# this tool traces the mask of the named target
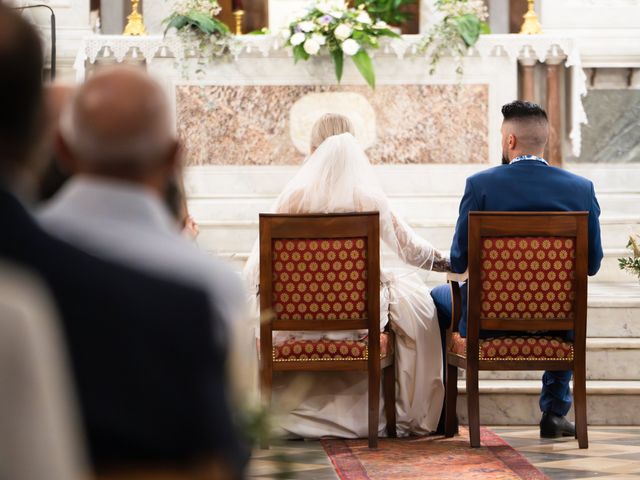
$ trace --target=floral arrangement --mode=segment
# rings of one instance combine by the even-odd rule
[[[637,275],[640,280],[640,235],[630,235],[629,240],[627,246],[632,252],[633,256],[622,258],[619,259],[619,266],[621,270],[624,270],[636,275]]]
[[[361,74],[371,87],[375,88],[375,73],[367,48],[379,48],[379,37],[400,37],[391,30],[387,23],[371,16],[367,11],[362,3],[356,8],[349,7],[345,0],[317,0],[303,15],[291,23],[284,33],[286,45],[292,48],[295,61],[305,60],[318,55],[324,50],[330,52],[335,68],[336,78],[340,81],[342,77],[345,56],[350,57]]]
[[[417,0],[356,0],[355,3],[356,7],[364,5],[365,10],[379,19],[391,25],[397,26],[402,24],[411,18],[411,14],[403,10],[403,6],[415,4]]]
[[[431,28],[422,41],[418,49],[419,53],[430,55],[431,61],[430,75],[435,73],[437,64],[442,56],[452,54],[458,64],[456,72],[462,75],[462,60],[469,48],[473,46],[478,41],[480,34],[491,32],[486,22],[488,15],[488,10],[483,0],[435,0],[432,9],[435,17]]]
[[[173,27],[184,40],[194,41],[201,54],[208,50],[214,54],[221,55],[227,48],[227,44],[231,33],[227,25],[216,18],[222,10],[217,0],[179,0],[176,4],[171,15],[162,22],[166,24],[165,34]]]

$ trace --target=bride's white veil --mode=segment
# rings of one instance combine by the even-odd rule
[[[394,253],[402,262],[424,270],[431,270],[434,260],[435,250],[431,244],[414,233],[408,225],[391,210],[387,196],[381,187],[374,170],[364,150],[350,132],[328,137],[307,159],[295,176],[288,182],[271,209],[272,213],[329,213],[375,211],[380,212],[380,227],[381,237],[393,257]],[[259,277],[259,251],[256,243],[245,268],[244,273],[252,292],[257,292]],[[388,255],[383,255],[383,268],[386,264]],[[394,272],[396,276],[402,273]],[[411,269],[405,272],[412,273]]]

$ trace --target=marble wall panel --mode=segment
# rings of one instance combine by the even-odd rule
[[[311,127],[316,118],[327,111],[348,114],[356,125],[356,134],[366,148],[372,163],[379,164],[488,163],[488,85],[381,85],[374,91],[364,86],[238,86],[213,85],[201,86],[179,85],[176,89],[176,118],[178,131],[186,146],[188,165],[277,165],[298,164],[305,154]]]
[[[584,104],[588,120],[588,124],[582,126],[582,150],[579,158],[571,157],[569,161],[591,163],[640,163],[640,99],[640,90],[624,89],[615,90],[590,90],[584,100]]]

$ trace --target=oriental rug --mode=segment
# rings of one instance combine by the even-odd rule
[[[481,479],[494,480],[544,480],[549,479],[497,435],[487,428],[481,428],[481,448],[474,449],[470,448],[467,428],[461,427],[459,436],[449,439],[438,436],[398,439],[379,439],[379,449],[369,449],[366,439],[353,440],[323,439],[321,443],[341,480],[418,480],[422,479],[437,480],[477,480]]]

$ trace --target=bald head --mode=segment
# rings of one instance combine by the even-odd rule
[[[503,163],[509,163],[512,159],[522,155],[533,155],[542,157],[549,137],[549,126],[546,112],[539,105],[528,102],[516,101],[503,106],[502,111],[504,119],[501,131],[502,135]]]
[[[147,177],[157,175],[159,170],[164,170],[176,151],[176,143],[172,131],[168,102],[162,88],[144,72],[133,68],[119,67],[102,71],[93,76],[81,86],[63,112],[60,128],[66,155],[72,159],[72,168],[75,172],[117,177],[133,180],[143,180]]]

